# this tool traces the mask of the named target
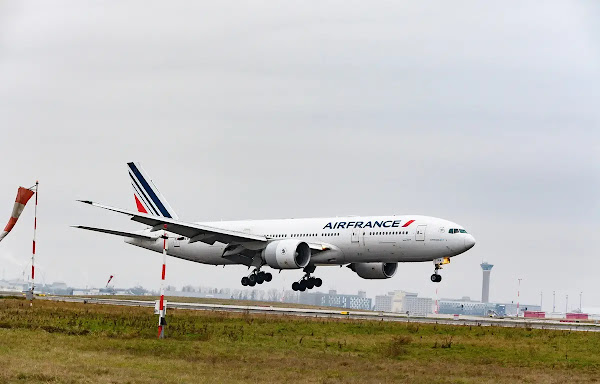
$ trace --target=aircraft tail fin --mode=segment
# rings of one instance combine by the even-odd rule
[[[154,215],[167,218],[178,219],[178,217],[175,212],[142,167],[140,163],[134,162],[129,162],[127,164],[132,186],[134,190],[134,198],[138,212]]]

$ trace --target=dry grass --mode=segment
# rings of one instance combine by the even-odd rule
[[[214,383],[245,382],[328,383],[402,382],[421,383],[479,383],[530,382],[551,383],[596,381],[600,370],[600,335],[593,333],[459,326],[450,326],[274,316],[175,310],[168,314],[167,340],[156,340],[156,319],[150,308],[145,308],[36,301],[32,309],[25,300],[5,299],[0,301],[0,383],[155,383]]]

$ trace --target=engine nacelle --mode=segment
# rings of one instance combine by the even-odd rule
[[[306,267],[310,261],[311,251],[307,243],[299,240],[289,239],[281,240],[270,242],[262,252],[262,258],[271,268],[278,269],[297,269]]]
[[[349,268],[358,274],[361,278],[366,279],[385,279],[393,277],[396,272],[398,263],[369,262],[366,263],[354,263],[350,264]]]

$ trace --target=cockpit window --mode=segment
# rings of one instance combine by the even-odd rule
[[[449,233],[453,234],[456,233],[467,233],[467,231],[463,229],[453,228],[451,229],[449,229]]]
[[[467,233],[467,231],[463,229],[460,229],[460,233]]]

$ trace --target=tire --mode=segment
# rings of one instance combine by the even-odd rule
[[[249,285],[250,287],[254,287],[256,284],[256,282],[250,281]]]
[[[263,275],[262,274],[258,274],[256,277],[256,283],[258,284],[262,284],[265,280]]]
[[[317,287],[321,287],[322,283],[322,279],[318,278],[315,278],[314,281],[314,286]]]
[[[306,288],[310,290],[311,289],[313,288],[315,284],[314,283],[314,279],[311,278],[306,281]]]
[[[241,284],[244,286],[248,286],[249,282],[248,277],[246,277],[244,276],[241,280]]]
[[[306,290],[307,286],[307,284],[306,280],[301,280],[299,283],[299,287],[301,288],[301,292],[302,291]]]
[[[272,274],[267,272],[267,273],[264,274],[264,279],[266,282],[270,282],[272,279]]]
[[[437,281],[438,283],[442,281],[442,276],[440,275],[438,275]]]
[[[298,291],[300,288],[300,286],[298,282],[294,282],[292,285],[293,292],[294,291]]]
[[[257,279],[256,276],[257,275],[252,274],[248,276],[249,282],[250,282],[255,284]]]
[[[431,277],[431,281],[434,282],[438,282],[437,280],[437,276],[440,276],[436,274],[432,274]]]

